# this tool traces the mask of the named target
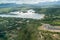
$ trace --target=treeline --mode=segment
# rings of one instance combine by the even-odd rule
[[[7,7],[9,8],[0,8],[0,14],[7,14],[8,13],[9,15],[10,12],[19,11],[25,11],[31,8],[27,8],[19,7],[13,7],[15,8],[11,7]]]

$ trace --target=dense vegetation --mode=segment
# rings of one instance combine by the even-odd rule
[[[41,25],[40,24],[39,20],[26,19],[21,19],[23,18],[19,19],[21,18],[1,18],[0,16],[0,38],[4,39],[3,40],[7,39],[5,40],[14,40],[12,39],[17,40],[37,40],[37,33],[38,35],[37,27]],[[2,34],[1,35],[1,33],[2,33]]]
[[[60,33],[56,32],[52,32],[46,31],[38,30],[38,27],[41,26],[41,23],[48,23],[48,24],[60,26],[60,8],[27,8],[21,7],[23,8],[0,8],[0,13],[5,14],[6,14],[13,11],[24,11],[25,13],[26,10],[33,9],[38,13],[41,14],[45,14],[46,15],[44,19],[40,20],[27,19],[17,18],[6,18],[0,17],[0,40],[60,40]]]
[[[41,21],[41,22],[50,24],[55,25],[59,26],[58,25],[60,26],[60,8],[43,8],[37,9],[37,8],[33,10],[36,10],[36,12],[47,15],[44,17],[46,18]]]

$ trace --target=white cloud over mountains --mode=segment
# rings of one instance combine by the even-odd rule
[[[0,3],[16,3],[20,4],[21,3],[32,4],[40,2],[49,2],[60,1],[58,0],[0,0]]]

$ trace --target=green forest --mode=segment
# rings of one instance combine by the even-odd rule
[[[0,8],[0,14],[9,14],[10,12],[19,11],[23,11],[24,12],[30,9],[32,9],[36,11],[34,12],[41,14],[45,14],[45,15],[44,19],[39,20],[33,19],[20,18],[16,18],[12,17],[13,18],[7,17],[9,18],[1,17],[0,18],[0,40],[60,40],[60,32],[53,32],[41,30],[38,30],[38,27],[42,25],[42,23],[46,24],[50,24],[56,26],[60,26],[60,8],[32,8],[20,7],[22,8],[19,7],[17,8]]]

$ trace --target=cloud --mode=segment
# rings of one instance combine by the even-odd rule
[[[22,3],[31,4],[41,2],[49,2],[58,1],[60,0],[0,0],[1,4],[2,2],[5,3],[9,2],[8,3],[10,2],[11,3],[20,3],[18,4]]]

